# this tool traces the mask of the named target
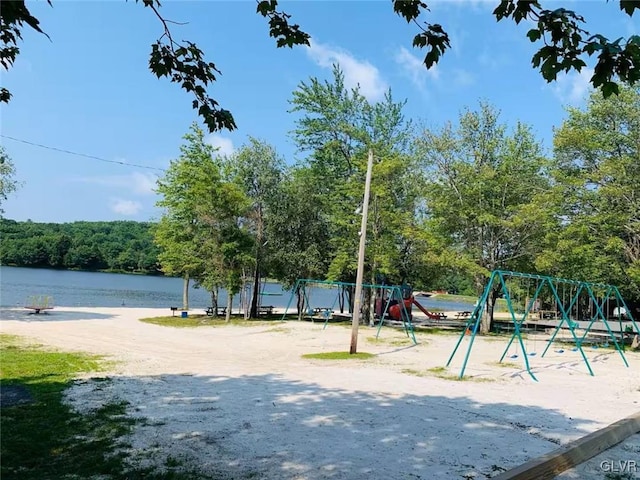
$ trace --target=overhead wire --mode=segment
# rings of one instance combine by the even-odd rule
[[[75,152],[68,150],[50,146],[14,137],[8,135],[0,134],[0,137],[4,138],[25,144],[59,152],[77,156],[109,163],[118,164],[126,166],[147,169],[165,172],[166,169],[158,167],[130,163],[123,161],[105,159],[98,156]]]

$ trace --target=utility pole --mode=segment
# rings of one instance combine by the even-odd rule
[[[364,196],[362,211],[362,219],[360,233],[360,238],[358,260],[356,283],[355,290],[354,309],[352,317],[352,330],[350,350],[350,354],[357,354],[357,348],[358,330],[360,319],[361,302],[364,267],[364,260],[365,254],[369,199],[370,195],[370,189],[373,161],[373,151],[369,150]]]

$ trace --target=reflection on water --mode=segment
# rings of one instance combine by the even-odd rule
[[[0,270],[0,307],[23,307],[31,296],[49,296],[53,298],[53,305],[80,307],[122,307],[167,308],[182,305],[183,280],[179,278],[103,273],[8,267],[2,266]],[[290,310],[295,310],[295,299],[291,299],[291,292],[283,290],[279,283],[267,283],[262,290],[262,304],[277,307],[286,307],[291,300]],[[339,308],[339,291],[337,287],[324,288],[310,287],[308,291],[312,307],[328,307]],[[418,297],[418,301],[427,309],[435,309],[455,311],[470,310],[470,304],[456,302],[440,301],[424,297]],[[201,289],[195,288],[192,283],[190,290],[190,305],[192,309],[206,308],[211,302],[209,293]],[[226,293],[221,289],[219,298],[226,299]],[[234,304],[237,309],[239,296],[236,296]]]

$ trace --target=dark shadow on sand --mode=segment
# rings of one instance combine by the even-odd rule
[[[153,461],[161,465],[172,456],[203,473],[203,478],[318,479],[390,479],[489,478],[558,447],[559,438],[568,435],[575,437],[584,435],[592,422],[587,419],[571,418],[554,409],[510,404],[507,399],[490,403],[480,403],[468,397],[451,398],[439,395],[389,395],[329,388],[313,383],[292,380],[278,375],[262,375],[234,377],[164,375],[149,377],[117,377],[108,382],[82,383],[74,399],[80,407],[115,398],[130,402],[129,413],[147,419],[137,428],[136,449],[127,455],[143,457],[153,450]]]
[[[114,315],[93,312],[88,310],[84,311],[75,311],[65,310],[63,306],[62,307],[44,311],[37,314],[28,309],[12,308],[4,308],[0,309],[0,321],[5,320],[31,322],[47,322],[66,321],[89,320],[104,320],[114,318]]]

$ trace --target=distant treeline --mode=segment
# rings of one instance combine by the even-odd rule
[[[153,241],[152,223],[128,221],[92,222],[81,221],[70,223],[38,223],[30,221],[22,222],[3,219],[0,222],[0,264],[24,267],[46,267],[59,269],[98,270],[152,274],[160,274],[157,260],[158,250]]]

